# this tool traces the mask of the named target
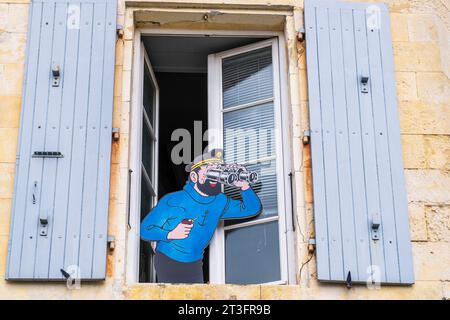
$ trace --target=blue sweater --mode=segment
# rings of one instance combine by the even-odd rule
[[[156,250],[179,262],[193,262],[202,259],[204,250],[208,245],[212,237],[220,219],[226,219],[247,218],[258,215],[262,209],[261,201],[251,188],[241,192],[243,201],[234,200],[221,193],[215,196],[202,196],[195,190],[193,182],[187,182],[183,190],[171,193],[163,197],[145,218],[141,224],[140,235],[143,240],[153,241],[157,241]],[[183,219],[195,219],[193,227],[188,237],[181,240],[167,240],[168,233],[176,227]]]

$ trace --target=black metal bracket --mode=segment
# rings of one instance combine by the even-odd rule
[[[62,158],[64,157],[62,153],[58,151],[35,151],[32,156],[34,158]]]
[[[351,289],[352,287],[352,283],[351,272],[349,271],[347,275],[346,284],[347,289]]]

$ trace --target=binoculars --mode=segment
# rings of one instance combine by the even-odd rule
[[[216,168],[208,170],[206,174],[207,178],[214,181],[221,183],[225,185],[233,186],[235,182],[240,181],[246,181],[251,184],[257,183],[258,179],[258,173],[253,171],[246,171],[242,166],[236,165],[219,164]]]

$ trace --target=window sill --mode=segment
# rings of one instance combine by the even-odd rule
[[[147,299],[151,300],[182,299],[222,299],[226,300],[247,299],[261,299],[261,287],[268,285],[281,285],[286,286],[285,282],[280,281],[263,284],[240,285],[228,284],[169,284],[147,283],[139,283],[128,285],[125,290],[125,295],[127,299]]]

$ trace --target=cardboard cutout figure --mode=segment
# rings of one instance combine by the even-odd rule
[[[203,283],[202,259],[204,250],[208,245],[214,233],[220,219],[229,219],[246,218],[257,216],[262,210],[261,201],[249,185],[257,179],[257,173],[247,171],[244,166],[234,165],[225,165],[222,161],[222,150],[215,149],[198,157],[185,169],[190,172],[188,181],[182,190],[165,195],[144,219],[141,225],[140,235],[143,240],[156,241],[155,266],[158,282],[165,283]],[[227,197],[222,191],[222,184],[230,185],[241,189],[242,201]]]

